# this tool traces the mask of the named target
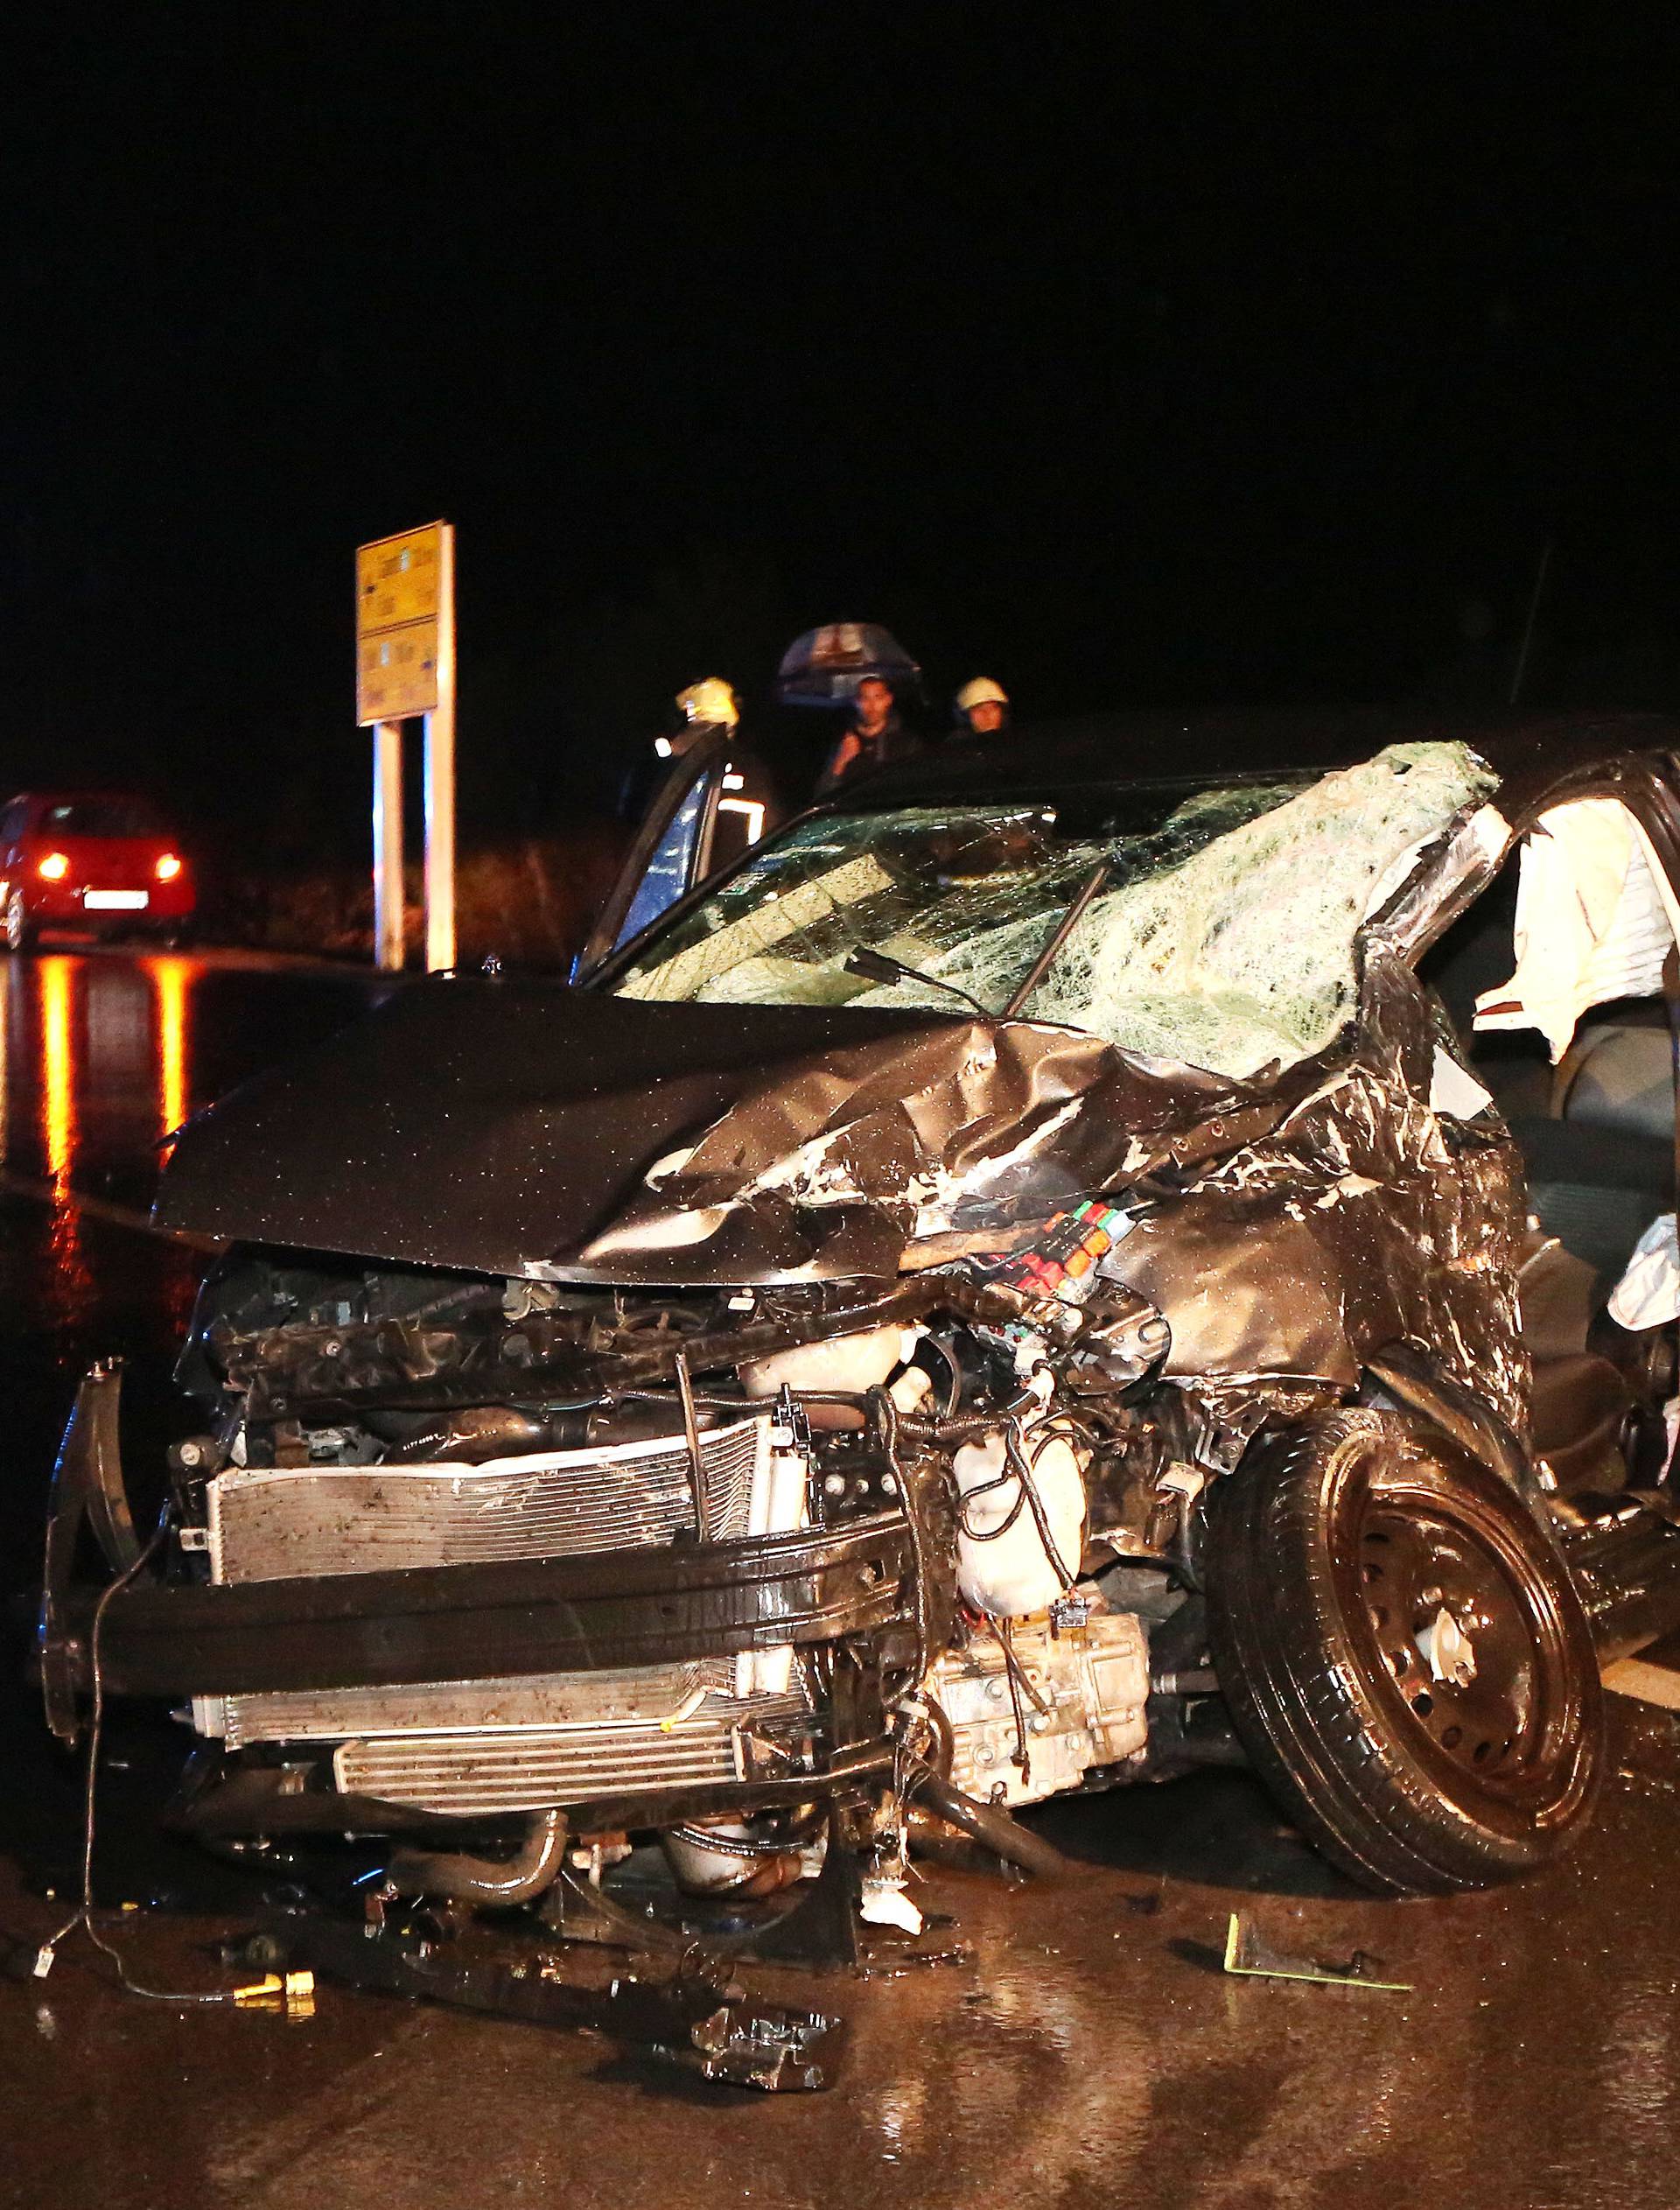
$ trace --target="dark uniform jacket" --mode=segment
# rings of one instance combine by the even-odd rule
[[[924,748],[920,738],[905,726],[896,711],[892,712],[879,730],[868,736],[852,722],[836,742],[817,784],[816,795],[822,797],[844,781],[876,768],[919,755]]]

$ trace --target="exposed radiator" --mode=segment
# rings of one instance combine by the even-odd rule
[[[482,1465],[325,1467],[225,1471],[209,1484],[209,1550],[214,1580],[234,1582],[579,1554],[668,1543],[679,1530],[696,1531],[687,1449],[681,1438],[499,1459]],[[700,1449],[710,1532],[714,1539],[746,1535],[754,1490],[765,1494],[770,1478],[771,1422],[762,1416],[702,1433]]]
[[[729,1658],[592,1673],[198,1697],[192,1707],[194,1727],[235,1751],[262,1743],[332,1743],[335,1784],[343,1792],[455,1815],[488,1814],[741,1779],[744,1729],[796,1719],[808,1708],[788,1644]],[[558,1557],[665,1545],[696,1526],[685,1442],[669,1439],[505,1458],[484,1464],[229,1470],[209,1484],[208,1546],[213,1579],[231,1583]],[[803,1520],[808,1464],[766,1413],[700,1435],[702,1483],[709,1535],[725,1540],[786,1530]]]

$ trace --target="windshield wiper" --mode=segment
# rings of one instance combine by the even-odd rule
[[[908,965],[884,953],[862,946],[855,947],[843,963],[844,971],[888,986],[908,979],[957,997],[985,1020],[991,1021],[998,1017],[970,993],[956,985]]]
[[[1008,1001],[999,1017],[1010,1020],[1017,1016],[1028,999],[1040,985],[1060,955],[1073,931],[1096,895],[1104,888],[1113,871],[1113,860],[1106,856],[1096,864],[1070,902],[1053,934]]]
[[[885,953],[863,946],[854,947],[842,964],[844,971],[887,986],[907,980],[954,995],[989,1021],[1014,1018],[1048,973],[1080,920],[1111,877],[1115,862],[1105,856],[1090,871],[1068,904],[1052,935],[1000,1014],[995,1013],[959,986],[906,965]]]

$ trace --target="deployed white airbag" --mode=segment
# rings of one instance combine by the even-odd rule
[[[1642,1237],[1625,1271],[1610,1298],[1608,1308],[1612,1317],[1624,1328],[1635,1331],[1667,1324],[1680,1317],[1680,1244],[1676,1240],[1676,1214],[1670,1212],[1658,1217]]]
[[[1554,1064],[1564,1056],[1583,1011],[1625,997],[1653,996],[1661,990],[1662,963],[1680,929],[1680,905],[1644,832],[1629,810],[1617,798],[1572,800],[1542,815],[1522,845],[1514,938],[1516,967],[1509,983],[1480,995],[1474,1023],[1478,1030],[1537,1029],[1546,1037]]]

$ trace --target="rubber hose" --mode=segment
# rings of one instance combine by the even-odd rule
[[[914,1799],[1009,1863],[1046,1878],[1068,1877],[1077,1869],[1061,1852],[1018,1824],[1007,1812],[981,1803],[938,1776],[928,1767],[916,1778],[912,1793]]]
[[[551,1808],[533,1817],[524,1842],[514,1857],[502,1863],[463,1854],[433,1853],[401,1847],[393,1855],[387,1871],[391,1883],[403,1894],[434,1896],[477,1904],[502,1906],[527,1903],[550,1888],[562,1868],[568,1824],[562,1811]]]

